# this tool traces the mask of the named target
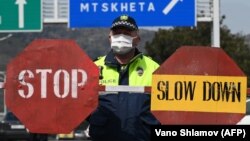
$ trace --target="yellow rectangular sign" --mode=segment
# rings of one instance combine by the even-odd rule
[[[206,112],[210,112],[233,113],[246,113],[247,82],[247,78],[243,76],[219,76],[185,75],[159,75],[153,75],[152,85],[151,102],[151,111],[183,111]]]

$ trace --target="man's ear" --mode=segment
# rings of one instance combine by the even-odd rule
[[[139,42],[140,44],[141,39],[139,35],[135,38],[134,44],[136,45],[134,46],[138,46]]]
[[[110,44],[111,42],[111,32],[108,37],[109,39]]]
[[[138,42],[142,41],[141,40],[141,37],[139,35],[138,37]]]

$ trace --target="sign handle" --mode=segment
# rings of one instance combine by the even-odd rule
[[[120,86],[122,85],[118,86],[107,86],[99,85],[98,91],[99,89],[99,91],[112,92],[134,92],[143,93],[150,94],[151,92],[151,87],[149,86]],[[0,89],[4,89],[5,83],[6,82],[0,82]],[[250,88],[247,88],[247,95],[250,96]]]
[[[149,86],[128,86],[124,85],[114,86],[107,86],[99,85],[99,91],[112,92],[130,92],[145,93],[150,94],[151,92],[151,87]]]

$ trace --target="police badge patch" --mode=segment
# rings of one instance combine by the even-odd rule
[[[142,67],[137,67],[136,72],[137,70],[138,75],[141,76],[143,75],[144,71]]]

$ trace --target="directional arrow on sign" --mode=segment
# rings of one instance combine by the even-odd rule
[[[42,17],[42,0],[0,0],[0,33],[4,32],[8,33],[13,32],[28,32],[26,31],[33,32],[41,32],[43,24]]]
[[[26,3],[27,5],[26,0],[16,0],[16,3],[14,3],[18,5],[18,11],[19,13],[18,12],[19,22],[19,28],[24,28],[24,6]]]
[[[166,15],[170,12],[179,1],[183,1],[181,0],[171,0],[169,4],[163,9],[163,13]]]

